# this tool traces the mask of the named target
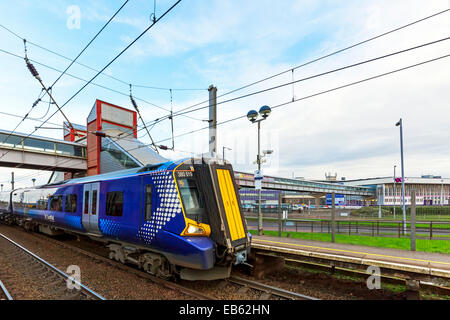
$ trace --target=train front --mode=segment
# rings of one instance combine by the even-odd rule
[[[208,236],[215,245],[215,266],[209,273],[204,271],[184,269],[181,273],[181,277],[185,279],[197,279],[202,278],[206,279],[223,278],[228,277],[232,266],[246,262],[250,250],[251,240],[241,206],[238,190],[234,177],[234,173],[231,165],[217,159],[191,159],[178,166],[174,172],[174,176],[179,194],[183,205],[183,209],[186,221],[186,235],[198,232],[198,236]]]

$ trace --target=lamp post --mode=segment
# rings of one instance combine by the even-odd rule
[[[250,110],[247,115],[247,118],[253,123],[257,122],[258,126],[258,152],[257,156],[258,172],[261,173],[261,165],[260,142],[260,125],[261,121],[265,121],[271,112],[271,108],[265,105],[260,108],[259,113],[262,119],[257,120],[258,116],[258,112],[254,110]],[[262,235],[263,231],[263,224],[261,208],[261,198],[262,180],[258,190],[258,235]],[[263,177],[257,177],[260,179]],[[255,185],[256,187],[256,180]]]
[[[381,187],[377,186],[378,190],[378,202],[379,208],[378,213],[378,217],[380,220],[382,216],[381,211],[381,200],[382,196],[381,194],[382,190]]]
[[[402,201],[403,221],[403,234],[406,234],[406,217],[405,200],[405,196],[404,167],[403,145],[403,137],[402,124],[402,120],[400,117],[400,120],[395,125],[400,127],[400,138],[401,158],[401,164],[402,184]]]
[[[393,208],[393,214],[395,220],[396,214],[396,207],[395,209],[396,201],[396,165],[394,165],[394,193],[393,191],[394,195],[393,202],[394,203]]]
[[[223,146],[223,161],[225,161],[225,149],[226,149],[231,151],[233,149]]]

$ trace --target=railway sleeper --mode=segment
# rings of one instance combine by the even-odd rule
[[[269,300],[271,298],[272,294],[269,292],[265,292],[261,294],[259,298],[261,300]]]

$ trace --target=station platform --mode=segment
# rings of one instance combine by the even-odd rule
[[[307,240],[253,235],[252,238],[252,246],[256,251],[271,255],[275,255],[290,259],[328,265],[345,268],[358,269],[362,271],[366,270],[370,266],[378,266],[386,274],[407,279],[418,279],[424,281],[438,282],[444,285],[450,285],[450,255],[445,254],[402,250],[336,243]]]

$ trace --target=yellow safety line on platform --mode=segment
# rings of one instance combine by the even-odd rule
[[[441,264],[450,265],[450,263],[427,260],[418,259],[401,257],[393,256],[378,254],[362,252],[353,251],[347,250],[330,248],[305,245],[296,244],[292,243],[286,243],[267,240],[256,239],[254,238],[253,237],[252,241],[258,241],[271,243],[289,245],[303,247],[318,249],[322,249],[334,251],[344,252],[351,253],[368,255],[375,256],[398,259],[416,261]]]

